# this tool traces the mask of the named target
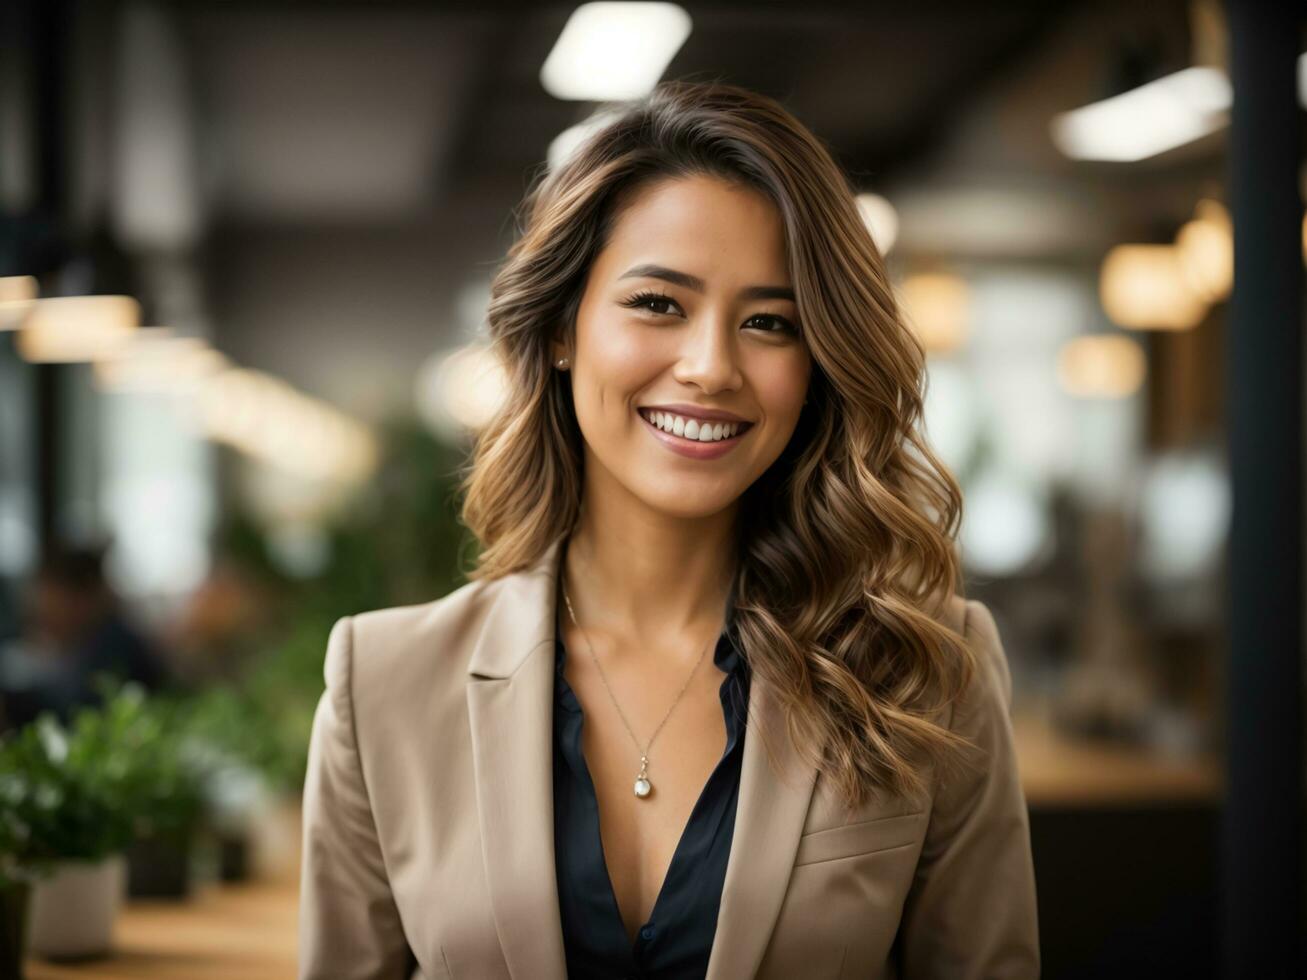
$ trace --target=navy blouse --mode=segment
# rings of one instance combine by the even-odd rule
[[[719,686],[727,733],[726,747],[693,807],[648,920],[640,928],[633,944],[628,940],[603,853],[597,798],[582,750],[582,709],[563,672],[567,654],[557,622],[553,776],[557,884],[569,980],[612,980],[616,978],[701,979],[706,972],[717,921],[723,882],[734,829],[750,678],[749,666],[740,651],[728,606],[728,624],[715,647],[714,662],[726,675]],[[633,778],[639,759],[633,744]]]

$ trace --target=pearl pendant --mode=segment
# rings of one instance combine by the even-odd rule
[[[652,789],[652,784],[647,777],[648,757],[642,755],[641,762],[641,767],[636,779],[634,786],[635,795],[639,798],[644,798],[648,796]]]

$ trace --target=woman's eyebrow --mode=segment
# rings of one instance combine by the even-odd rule
[[[618,277],[619,279],[634,278],[651,278],[660,279],[701,293],[705,291],[705,284],[702,279],[687,273],[654,264],[642,264],[633,267]],[[791,287],[781,286],[756,285],[745,287],[738,292],[741,299],[777,299],[795,302],[795,295]]]

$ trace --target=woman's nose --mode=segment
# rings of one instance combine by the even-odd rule
[[[706,391],[717,391],[738,386],[741,375],[738,361],[738,351],[732,328],[716,323],[704,322],[686,332],[685,342],[678,365],[677,378],[683,383],[694,384]]]

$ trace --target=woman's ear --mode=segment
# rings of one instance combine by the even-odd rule
[[[555,339],[551,346],[551,360],[554,367],[565,369],[569,366],[571,358],[565,342],[560,339]]]

